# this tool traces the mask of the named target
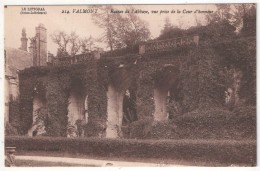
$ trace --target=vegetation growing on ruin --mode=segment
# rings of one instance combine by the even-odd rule
[[[199,35],[199,46],[183,46],[167,51],[138,55],[138,44],[149,37],[129,45],[125,42],[122,49],[114,49],[116,44],[110,44],[111,51],[102,54],[100,60],[90,59],[80,64],[65,66],[32,67],[19,72],[20,86],[20,98],[15,102],[10,102],[10,132],[16,132],[11,128],[16,127],[20,134],[24,135],[32,125],[32,105],[35,95],[40,94],[46,98],[46,112],[43,116],[46,128],[46,135],[53,136],[66,136],[68,121],[68,102],[69,94],[72,89],[88,96],[89,123],[84,126],[86,136],[96,136],[106,128],[107,110],[107,98],[106,94],[109,83],[114,85],[118,91],[124,92],[128,89],[136,94],[136,101],[138,121],[130,124],[128,128],[124,128],[122,132],[127,132],[125,137],[134,138],[172,138],[177,139],[181,138],[228,138],[232,139],[249,138],[255,139],[255,117],[256,93],[256,66],[255,5],[244,6],[243,15],[238,9],[236,16],[241,16],[236,21],[240,23],[243,19],[244,26],[237,35],[236,31],[237,23],[230,23],[230,5],[217,5],[217,11],[211,16],[207,16],[208,22],[207,26],[201,26],[198,22],[196,27],[185,29],[177,28],[167,22],[157,39],[161,40],[185,36]],[[178,69],[177,83],[169,91],[171,95],[167,107],[170,117],[170,121],[159,123],[152,122],[155,107],[153,91],[157,84],[163,84],[158,78],[164,77],[164,69],[168,66],[173,66]],[[227,100],[228,88],[233,89],[236,99]],[[198,135],[191,137],[189,131],[196,131],[191,135]],[[225,119],[231,124],[229,129]],[[112,41],[111,38],[116,38],[110,36],[107,41]],[[189,124],[190,120],[195,121]],[[238,127],[246,128],[242,130]]]
[[[135,89],[137,97],[137,114],[139,120],[150,120],[153,118],[154,104],[153,95],[154,81],[162,69],[167,65],[171,64],[178,67],[180,72],[177,87],[174,87],[174,95],[172,100],[168,105],[168,110],[174,114],[173,121],[178,120],[180,125],[182,122],[182,116],[186,116],[187,113],[193,112],[195,121],[201,113],[212,112],[211,108],[218,108],[217,113],[224,110],[225,115],[236,117],[234,111],[230,111],[225,105],[225,91],[228,86],[227,77],[221,73],[226,69],[236,68],[243,71],[242,83],[239,93],[243,100],[242,107],[255,102],[255,39],[245,38],[247,39],[236,39],[226,42],[220,42],[211,46],[185,47],[175,51],[144,55],[127,55],[122,57],[112,58],[102,58],[99,60],[91,59],[85,63],[68,66],[63,66],[33,67],[20,72],[20,107],[14,120],[20,120],[19,124],[14,124],[21,134],[25,134],[32,124],[32,101],[35,94],[42,93],[47,98],[47,112],[45,117],[46,135],[53,136],[66,136],[66,128],[68,119],[67,114],[67,110],[69,93],[73,86],[78,85],[81,92],[89,95],[89,125],[84,126],[87,130],[86,136],[97,136],[102,130],[106,123],[107,98],[106,93],[108,84],[116,84],[121,91],[128,89]],[[155,137],[160,137],[156,132],[156,125],[149,127],[149,122],[145,121],[144,127],[148,125],[148,129],[149,136],[145,135],[148,138]],[[251,137],[255,137],[254,130],[254,126],[250,125],[251,133]],[[229,136],[229,138],[239,138],[239,136]],[[129,129],[136,130],[133,122],[133,126]],[[175,135],[170,137],[175,139],[179,137]],[[177,124],[170,122],[174,125],[170,127],[175,127]],[[179,130],[182,135],[184,130]],[[123,68],[118,67],[123,64]],[[175,128],[170,128],[175,132]],[[181,138],[190,137],[188,135]],[[221,134],[216,136],[221,138]]]
[[[91,119],[95,120],[96,115],[101,118],[105,116],[105,110],[106,99],[100,100],[99,96],[105,96],[105,89],[97,84],[96,61],[90,60],[87,64],[83,64],[75,66],[67,67],[60,66],[56,67],[34,68],[30,68],[25,70],[20,73],[20,91],[21,95],[20,99],[22,107],[20,113],[21,125],[21,133],[25,134],[26,132],[32,124],[32,105],[33,97],[38,93],[42,93],[42,95],[46,97],[47,101],[47,116],[45,122],[46,127],[47,135],[64,136],[66,135],[66,128],[68,119],[67,116],[68,110],[67,112],[68,99],[70,91],[76,83],[77,86],[81,85],[83,86],[78,88],[82,89],[82,93],[88,94],[90,98],[89,103],[89,111],[93,117]],[[104,90],[102,95],[102,89]]]

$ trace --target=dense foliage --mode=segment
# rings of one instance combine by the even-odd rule
[[[32,102],[37,93],[41,93],[40,96],[46,98],[47,106],[48,111],[45,122],[46,127],[47,135],[54,136],[66,136],[66,128],[68,120],[67,114],[68,98],[72,89],[84,94],[88,95],[89,99],[89,110],[90,116],[89,120],[95,120],[97,117],[102,119],[106,117],[106,99],[100,100],[100,96],[105,97],[105,88],[101,86],[97,83],[96,60],[91,60],[87,62],[89,63],[69,67],[61,66],[55,67],[35,68],[31,68],[27,69],[20,73],[20,89],[21,97],[20,126],[22,131],[21,134],[26,134],[26,131],[31,127],[32,123]],[[44,90],[40,88],[40,87],[44,87]]]
[[[130,127],[129,134],[128,138],[151,139],[159,139],[163,138],[168,139],[235,139],[239,140],[252,139],[252,140],[256,139],[256,107],[249,106],[245,107],[236,108],[233,112],[223,109],[218,108],[204,109],[199,109],[185,114],[168,121],[160,122],[153,122],[152,119],[140,120],[132,123]]]
[[[244,38],[242,39],[234,39],[230,41],[222,41],[214,44],[208,45],[203,44],[198,47],[181,47],[168,51],[141,55],[131,54],[113,58],[104,57],[99,60],[91,59],[82,64],[78,64],[69,66],[63,66],[33,67],[20,72],[20,111],[16,108],[10,114],[19,125],[13,124],[19,130],[20,134],[25,134],[32,124],[32,102],[34,97],[38,94],[46,99],[47,114],[44,116],[47,134],[53,136],[65,136],[68,119],[67,110],[69,93],[73,90],[84,95],[88,95],[89,117],[89,125],[84,126],[87,136],[96,136],[106,128],[107,106],[107,98],[106,93],[108,84],[112,84],[120,91],[125,91],[128,89],[136,94],[136,104],[138,120],[143,120],[147,122],[153,118],[154,106],[153,92],[156,84],[164,84],[163,80],[158,82],[158,78],[163,78],[166,71],[164,66],[174,66],[178,68],[178,74],[175,75],[177,82],[169,91],[172,93],[171,98],[168,104],[168,109],[172,116],[170,117],[174,120],[189,112],[200,111],[198,112],[208,111],[212,108],[218,108],[229,116],[234,116],[229,113],[225,105],[225,91],[229,85],[227,83],[233,81],[222,72],[234,68],[242,71],[243,75],[239,92],[243,106],[254,105],[256,100],[255,78],[256,74],[255,51],[255,38]],[[239,138],[239,136],[229,136],[231,138]],[[177,136],[168,136],[174,138],[179,137]],[[141,134],[140,138],[146,137]],[[217,135],[220,139],[222,135]],[[222,139],[226,136],[223,134]],[[250,135],[254,134],[252,131]]]
[[[245,38],[235,39],[230,41],[220,42],[214,45],[215,52],[219,57],[219,65],[223,67],[227,67],[229,69],[235,68],[234,69],[242,71],[241,88],[239,92],[240,96],[244,99],[245,103],[248,104],[255,105],[256,103],[256,41],[255,37],[249,37]]]
[[[103,30],[103,32],[101,35],[100,39],[107,44],[107,47],[109,47],[111,51],[125,47],[133,47],[139,43],[148,40],[150,37],[150,31],[148,28],[148,23],[140,18],[139,16],[132,12],[128,13],[125,13],[125,15],[121,15],[120,13],[115,14],[110,12],[113,11],[118,11],[115,6],[109,5],[105,5],[107,6],[97,6],[99,13],[93,13],[92,15],[92,19],[95,24]],[[137,10],[132,6],[128,9],[126,10],[132,11]]]

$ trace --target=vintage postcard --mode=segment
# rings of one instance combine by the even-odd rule
[[[4,5],[4,12],[4,80],[4,117],[5,167],[45,167],[49,166],[116,167],[162,166],[171,167],[199,166],[250,167],[256,166],[256,21],[257,5],[253,3],[227,4],[186,4],[100,5]]]

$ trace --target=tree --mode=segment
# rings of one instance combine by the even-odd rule
[[[202,24],[200,20],[198,18],[196,14],[195,13],[194,17],[196,25],[197,26],[199,27],[203,25]]]
[[[55,32],[50,36],[53,42],[57,44],[58,46],[57,56],[59,57],[60,56],[68,55],[67,47],[70,40],[69,35],[62,31],[57,31],[59,32]]]
[[[246,16],[250,15],[251,12],[255,6],[254,4],[234,4],[234,8],[232,12],[233,12],[234,16],[233,14],[233,24],[237,27],[242,27],[243,25],[243,20]]]
[[[52,41],[58,45],[57,56],[58,57],[72,56],[77,54],[79,51],[81,47],[81,41],[79,37],[80,36],[75,33],[77,32],[72,32],[69,34],[68,34],[63,31],[59,31],[55,32],[51,35]]]
[[[81,44],[82,51],[80,52],[83,54],[87,53],[88,52],[89,52],[85,43],[84,44],[84,39]]]
[[[163,31],[162,29],[161,33],[157,39],[160,40],[168,39],[171,38],[175,38],[185,36],[185,30],[181,29],[177,27],[171,27],[173,28],[165,29],[163,27]]]
[[[234,17],[235,19],[235,24],[242,26],[241,29],[241,34],[247,36],[255,36],[256,34],[256,8],[255,4],[238,4],[240,5],[235,5],[235,6],[237,10],[235,13]]]
[[[109,5],[104,5],[106,6],[99,6],[97,7],[99,11],[98,13],[93,13],[92,15],[92,19],[96,25],[103,29],[104,29],[104,33],[102,35],[100,39],[100,41],[105,41],[108,45],[108,46],[112,52],[113,51],[115,44],[116,40],[115,39],[115,23],[117,14],[112,14],[111,11],[113,8],[113,7]]]
[[[166,17],[164,20],[164,25],[163,29],[162,29],[160,34],[158,38],[156,39],[160,40],[172,38],[175,38],[185,36],[183,35],[184,31],[185,30],[183,30],[179,27],[173,25],[170,21],[169,17]]]
[[[255,35],[256,31],[256,9],[255,4],[236,4],[232,5],[228,4],[218,4],[216,5],[217,9],[216,12],[212,14],[207,14],[206,17],[208,24],[217,23],[229,25],[231,25],[236,28],[237,31],[242,33],[243,35],[248,34]]]
[[[95,41],[92,37],[91,35],[89,38],[86,38],[81,41],[81,46],[83,55],[85,53],[91,52],[93,49],[95,44],[94,41]]]
[[[184,29],[184,23],[183,16],[181,16],[178,20],[178,28],[183,29]]]
[[[69,53],[66,51],[63,50],[65,49],[59,48],[58,47],[56,56],[59,57],[65,57],[69,56]]]
[[[163,30],[161,31],[164,32],[168,32],[171,28],[172,30],[173,26],[170,21],[169,17],[166,17],[164,21],[165,21]]]
[[[70,37],[69,35],[70,49],[71,56],[72,56],[76,55],[79,50],[80,50],[81,46],[81,42],[79,38],[79,34],[78,36],[75,32],[71,32]]]
[[[229,4],[216,4],[216,6],[217,10],[214,13],[206,14],[206,20],[208,24],[210,24],[216,22],[214,23],[222,22],[226,21],[231,22],[231,20],[233,15],[231,13],[231,5]]]
[[[125,17],[120,17],[122,18],[120,24],[118,24],[118,28],[119,32],[120,33],[118,38],[121,43],[122,41],[123,46],[132,47],[137,44],[143,41],[150,39],[150,31],[147,26],[148,26],[148,23],[143,20],[141,20],[139,16],[133,13],[127,13]],[[130,11],[135,10],[135,9],[131,7],[130,10]],[[120,28],[124,28],[125,29],[120,29]],[[122,26],[124,25],[125,27]]]
[[[132,47],[142,41],[148,40],[150,37],[150,32],[147,26],[149,24],[148,23],[140,19],[137,15],[133,13],[129,13],[122,15],[117,13],[115,14],[111,13],[111,10],[117,10],[111,6],[106,6],[104,7],[100,7],[100,11],[102,11],[97,14],[92,14],[92,18],[95,24],[97,24],[100,28],[104,29],[104,33],[100,39],[104,41],[109,44],[108,45],[111,51],[124,47]],[[130,7],[129,11],[135,10],[134,9],[134,8]]]
[[[225,39],[229,39],[235,36],[236,27],[232,24],[233,16],[230,4],[216,4],[216,6],[217,10],[214,13],[206,15],[207,24],[205,32],[206,32],[208,40],[212,42],[216,42]]]

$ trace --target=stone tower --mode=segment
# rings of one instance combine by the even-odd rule
[[[24,51],[27,51],[27,46],[28,38],[26,36],[26,31],[24,27],[22,30],[21,44],[21,45],[20,49]]]
[[[43,24],[39,24],[39,26],[34,29],[36,29],[36,33],[35,37],[31,38],[31,41],[29,49],[30,53],[34,54],[33,55],[33,66],[45,66],[47,63],[47,30],[44,26]]]
[[[36,42],[36,37],[32,37],[34,38],[30,38],[30,42],[31,40],[30,44],[29,51],[32,55],[33,62],[33,66],[37,66],[37,57],[36,59],[37,55]]]

